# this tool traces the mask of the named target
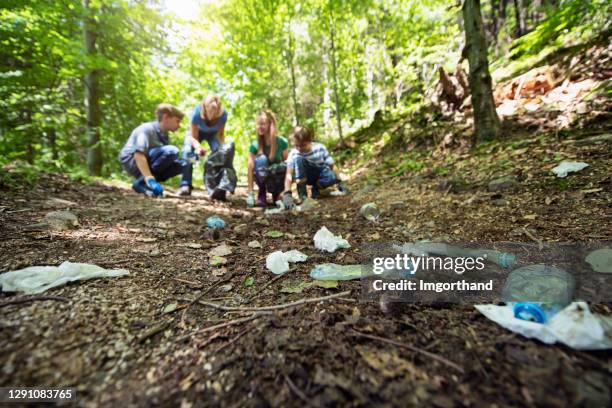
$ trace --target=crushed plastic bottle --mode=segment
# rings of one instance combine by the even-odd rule
[[[362,266],[358,264],[356,265],[339,265],[331,263],[326,263],[324,264],[317,265],[310,271],[310,277],[317,280],[347,280],[360,279],[362,276]]]
[[[573,276],[563,270],[550,265],[542,264],[536,264],[519,268],[510,273],[507,279],[502,292],[502,298],[513,310],[515,318],[544,324],[554,315],[571,303],[575,284]]]
[[[503,268],[509,268],[517,263],[517,259],[514,254],[493,250],[464,248],[443,243],[437,243],[422,241],[413,244],[409,243],[402,246],[395,246],[395,248],[405,253],[412,253],[418,255],[423,255],[430,254],[442,256],[455,257],[476,258],[481,257],[490,262],[494,263]]]
[[[359,211],[362,216],[366,219],[373,222],[377,221],[380,216],[380,212],[376,204],[372,202],[371,203],[367,203],[362,206]]]
[[[209,228],[216,229],[222,229],[226,227],[226,223],[224,220],[217,216],[212,216],[207,218],[206,223]]]

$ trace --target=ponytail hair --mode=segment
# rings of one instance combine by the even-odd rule
[[[275,114],[270,110],[265,109],[258,112],[257,117],[265,117],[269,126],[269,133],[271,141],[269,157],[268,157],[270,162],[273,162],[276,155],[277,139],[277,122]],[[258,154],[264,154],[265,139],[265,135],[258,135]]]

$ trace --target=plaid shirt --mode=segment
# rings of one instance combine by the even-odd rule
[[[288,156],[286,163],[288,168],[295,168],[295,161],[297,157],[303,157],[312,163],[318,166],[322,166],[324,163],[331,167],[334,163],[334,160],[329,154],[328,150],[322,144],[318,143],[312,143],[312,148],[310,152],[306,153],[301,153],[295,148],[291,149]]]

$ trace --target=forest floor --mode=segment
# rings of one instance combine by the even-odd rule
[[[469,304],[406,304],[390,309],[360,299],[361,287],[359,281],[342,281],[335,287],[312,286],[309,272],[316,263],[333,262],[347,264],[359,262],[361,245],[370,242],[404,242],[425,239],[495,245],[500,242],[612,242],[612,150],[610,146],[610,100],[601,105],[584,107],[576,126],[560,130],[550,112],[524,112],[506,121],[501,141],[483,143],[470,151],[463,137],[471,127],[463,123],[399,122],[384,129],[371,129],[347,141],[355,155],[338,153],[351,173],[350,196],[320,199],[313,211],[269,216],[244,205],[244,187],[224,203],[210,201],[200,189],[190,198],[152,199],[136,195],[124,183],[79,183],[61,175],[41,174],[33,184],[21,183],[16,167],[3,169],[5,178],[0,177],[0,272],[36,265],[57,265],[67,260],[130,270],[127,276],[74,282],[44,292],[46,299],[0,292],[0,386],[76,386],[79,406],[374,406],[611,406],[612,352],[583,352],[560,345],[548,345],[513,334],[488,320]],[[266,255],[276,250],[298,249],[310,257],[279,278],[265,268]],[[79,226],[61,232],[29,227],[54,210],[69,210],[78,217]],[[328,253],[315,250],[312,237],[322,225],[349,240],[351,248]],[[590,166],[565,178],[557,178],[549,171],[562,160],[586,161]],[[331,299],[283,307],[273,311],[221,310],[205,302],[242,308],[271,306],[332,295]],[[375,201],[382,212],[379,222],[367,222],[358,212],[362,204]],[[229,225],[214,237],[204,225],[210,215],[220,215]],[[489,191],[489,181],[506,176],[514,177],[508,189]],[[223,244],[225,264],[211,265],[210,251]],[[612,315],[611,303],[591,305],[598,313]],[[606,134],[607,141],[591,140]]]
[[[366,179],[380,182],[363,187],[354,179],[351,196],[320,199],[315,209],[300,216],[285,214],[270,216],[245,208],[242,190],[224,203],[211,202],[201,190],[189,199],[174,198],[152,199],[139,196],[124,187],[102,183],[82,184],[59,175],[41,175],[34,186],[3,186],[0,198],[0,270],[7,271],[33,265],[57,265],[66,260],[130,270],[130,276],[76,282],[46,291],[45,295],[66,299],[7,304],[21,295],[0,294],[0,386],[75,386],[80,406],[174,405],[191,406],[362,406],[374,404],[385,406],[609,406],[612,386],[612,352],[580,352],[561,345],[550,346],[514,334],[489,321],[470,305],[405,305],[398,313],[383,313],[377,303],[360,302],[360,282],[343,281],[335,289],[304,285],[314,264],[326,262],[351,263],[359,259],[360,244],[373,241],[401,242],[427,238],[464,242],[530,241],[523,231],[543,241],[611,241],[612,156],[609,142],[598,144],[563,143],[552,134],[544,134],[518,145],[511,139],[491,145],[480,154],[468,155],[456,162],[463,181],[458,189],[450,177],[425,169],[417,175],[387,178],[375,168]],[[265,267],[266,254],[276,250],[299,249],[310,257],[277,280]],[[24,229],[51,210],[68,209],[80,218],[76,229],[55,232]],[[267,306],[346,292],[343,296],[266,313],[223,311],[191,301],[195,299],[240,307]],[[331,254],[314,250],[312,237],[322,225],[350,240],[351,248]],[[561,158],[587,161],[591,167],[558,180],[549,170]],[[515,189],[489,193],[486,181],[502,170],[518,176]],[[208,233],[203,221],[216,213],[230,224],[215,241]],[[383,212],[379,223],[365,221],[358,213],[361,203],[375,201]],[[224,242],[231,250],[223,267],[210,265],[208,251]],[[597,312],[612,314],[611,304],[599,304]],[[377,336],[410,346],[396,346],[369,336]],[[274,229],[285,234],[275,239],[266,234]],[[245,316],[249,317],[231,325],[221,325]],[[246,245],[256,239],[261,249]]]

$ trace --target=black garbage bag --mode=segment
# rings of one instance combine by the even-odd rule
[[[205,162],[204,181],[207,190],[211,197],[220,199],[224,199],[226,192],[234,193],[237,182],[237,178],[235,170],[233,167],[233,160],[235,152],[234,141],[224,144],[215,152],[210,154]]]
[[[287,167],[285,163],[281,163],[273,164],[268,167],[268,174],[265,180],[266,190],[272,193],[282,192],[284,188],[284,183],[286,172]]]

